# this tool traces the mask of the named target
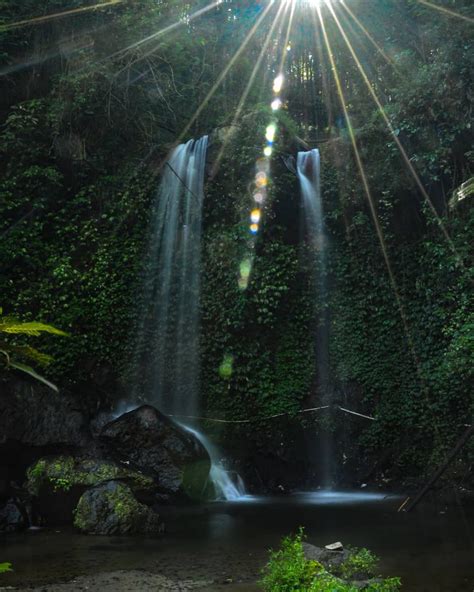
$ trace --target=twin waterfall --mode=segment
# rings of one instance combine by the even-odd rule
[[[165,166],[154,207],[145,281],[145,314],[139,327],[141,368],[145,368],[144,387],[148,399],[156,404],[159,410],[176,418],[183,427],[194,434],[206,448],[211,458],[210,476],[217,499],[237,499],[246,493],[241,479],[237,476],[233,479],[222,466],[219,452],[204,435],[187,425],[187,417],[199,415],[199,341],[200,327],[199,318],[200,296],[202,207],[204,195],[203,191],[208,137],[204,137],[197,141],[191,140],[175,149]]]
[[[140,362],[137,367],[143,369],[142,383],[148,399],[154,402],[163,413],[176,417],[183,427],[193,433],[209,452],[212,464],[210,476],[217,499],[238,499],[246,494],[243,483],[238,475],[231,476],[223,467],[218,450],[203,434],[188,425],[187,417],[199,415],[199,365],[201,241],[203,193],[208,137],[204,137],[197,141],[191,140],[175,149],[165,166],[153,211],[145,281],[144,312],[138,331],[140,341],[137,349]],[[318,307],[318,322],[316,331],[317,385],[320,400],[327,405],[328,381],[328,315],[326,305],[326,238],[320,188],[320,159],[318,150],[298,153],[297,167],[310,250],[314,263],[315,290]],[[328,460],[325,469],[324,485],[328,485],[330,480],[331,443],[329,439],[324,445],[323,456]]]
[[[318,405],[331,405],[331,389],[329,371],[329,315],[327,303],[328,290],[327,285],[327,256],[328,240],[325,226],[320,184],[320,155],[317,149],[306,152],[299,152],[297,158],[297,173],[300,185],[307,241],[309,245],[311,263],[313,270],[315,300],[317,309],[317,322],[315,334],[316,344],[316,382],[318,401]],[[325,488],[332,486],[334,463],[334,448],[332,434],[328,431],[323,431],[320,441],[321,451],[318,457],[321,473],[321,485]]]

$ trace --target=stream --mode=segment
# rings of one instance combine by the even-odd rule
[[[235,502],[216,502],[200,506],[166,508],[167,533],[160,538],[140,537],[98,537],[79,535],[68,529],[32,531],[2,538],[1,560],[12,562],[15,571],[1,576],[1,584],[21,589],[50,590],[106,589],[94,579],[101,573],[119,570],[143,570],[164,576],[177,584],[176,588],[121,585],[121,578],[116,576],[115,590],[208,590],[256,591],[258,575],[268,556],[268,549],[277,547],[281,537],[304,525],[308,542],[321,546],[338,540],[347,545],[367,547],[381,557],[380,571],[384,576],[395,575],[402,577],[404,592],[472,592],[474,588],[474,542],[473,538],[474,506],[423,504],[411,513],[397,513],[402,497],[384,494],[320,491],[277,498],[248,496]],[[47,586],[52,582],[64,582],[81,575],[88,575],[87,584],[67,587]]]

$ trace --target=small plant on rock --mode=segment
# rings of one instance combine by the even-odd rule
[[[401,585],[400,578],[375,578],[377,561],[377,557],[366,549],[359,549],[353,550],[349,558],[339,567],[326,567],[320,563],[306,558],[303,546],[304,533],[302,527],[294,537],[286,537],[282,540],[281,549],[276,551],[271,551],[269,561],[263,571],[263,576],[260,582],[265,592],[357,592],[362,589],[366,592],[399,592]],[[361,586],[361,582],[353,581],[356,575],[362,575],[370,579]]]
[[[301,527],[296,535],[283,538],[280,550],[270,552],[270,559],[263,571],[263,576],[261,582],[265,591],[270,592],[301,592],[308,589],[316,574],[323,569],[321,565],[314,561],[309,561],[305,558],[302,543],[304,536],[303,530]]]
[[[376,571],[378,560],[376,556],[372,552],[365,548],[357,549],[352,552],[349,557],[340,567],[340,575],[344,578],[349,579],[361,575],[365,577],[373,577],[376,575]]]

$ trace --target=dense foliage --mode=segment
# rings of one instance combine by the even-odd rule
[[[354,549],[346,560],[337,568],[326,568],[319,562],[306,558],[303,546],[304,533],[301,528],[296,535],[283,538],[280,550],[270,551],[270,558],[263,571],[261,583],[265,592],[355,592],[361,589],[371,592],[397,592],[401,585],[399,578],[374,578],[377,559],[368,549]],[[356,580],[365,580],[363,588],[361,582]]]
[[[166,154],[177,139],[213,132],[214,145],[231,123],[239,124],[217,171],[207,180],[204,218],[202,318],[202,398],[208,414],[231,419],[260,418],[317,404],[322,395],[316,388],[314,326],[318,322],[308,245],[302,232],[297,181],[282,159],[302,148],[301,139],[321,147],[323,192],[329,235],[330,375],[334,401],[377,418],[358,430],[365,451],[389,451],[391,465],[412,469],[414,476],[436,464],[473,416],[474,406],[469,384],[472,374],[473,327],[470,267],[473,221],[469,197],[456,201],[456,189],[472,177],[472,23],[409,0],[382,0],[375,11],[370,0],[353,0],[351,9],[374,37],[371,42],[343,8],[337,12],[385,113],[381,114],[329,11],[325,17],[325,26],[373,200],[371,209],[362,183],[320,25],[301,8],[296,13],[285,62],[286,92],[272,166],[271,199],[265,210],[264,229],[251,256],[251,277],[246,291],[238,287],[239,266],[249,260],[247,222],[255,160],[261,154],[273,78],[280,62],[280,45],[268,45],[238,122],[233,115],[272,24],[265,19],[202,109],[203,102],[267,3],[227,0],[198,18],[189,16],[206,4],[189,6],[177,1],[126,1],[61,18],[43,19],[45,15],[96,4],[77,0],[2,1],[1,75],[4,88],[0,106],[3,171],[0,183],[0,289],[7,314],[51,322],[69,332],[72,339],[43,341],[55,359],[47,375],[67,390],[91,393],[99,402],[128,395],[134,355],[134,333],[140,311],[141,275],[152,200]],[[473,16],[469,0],[436,0],[439,5],[466,17]],[[396,142],[400,142],[419,181],[415,180]],[[155,34],[178,20],[180,24],[161,36]],[[29,25],[20,24],[30,18],[41,19]]]

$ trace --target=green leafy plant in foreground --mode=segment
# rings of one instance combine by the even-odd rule
[[[306,559],[303,548],[304,531],[301,527],[296,535],[283,538],[280,550],[270,551],[270,558],[263,571],[260,583],[266,592],[356,592],[362,588],[347,580],[355,575],[361,574],[375,576],[375,569],[378,561],[376,556],[366,549],[355,549],[350,556],[337,570],[337,574],[331,573],[322,564],[315,561]],[[400,578],[382,578],[366,583],[363,589],[367,592],[399,592],[401,585]]]
[[[303,528],[300,528],[297,534],[293,536],[283,537],[281,544],[281,549],[276,551],[271,551],[269,561],[263,571],[263,576],[261,582],[263,589],[267,592],[302,592],[310,589],[311,584],[316,574],[323,569],[322,565],[314,561],[309,561],[305,558],[302,543],[304,536]]]
[[[37,372],[33,367],[18,360],[17,356],[31,360],[41,365],[48,365],[52,360],[51,356],[44,353],[29,345],[17,344],[6,340],[0,339],[0,354],[4,355],[4,360],[6,368],[11,368],[22,371],[56,391],[58,391],[56,386]],[[23,322],[13,317],[3,316],[3,310],[0,306],[0,333],[9,335],[11,338],[18,335],[37,336],[46,333],[63,336],[67,336],[66,333],[50,325],[35,321]]]
[[[7,572],[13,571],[12,568],[12,564],[8,562],[2,562],[4,563],[0,563],[0,574]]]
[[[370,551],[367,549],[363,548],[355,550],[341,566],[340,571],[340,575],[344,578],[348,579],[360,574],[367,575],[373,577],[376,575],[376,571],[378,560],[376,556]]]

